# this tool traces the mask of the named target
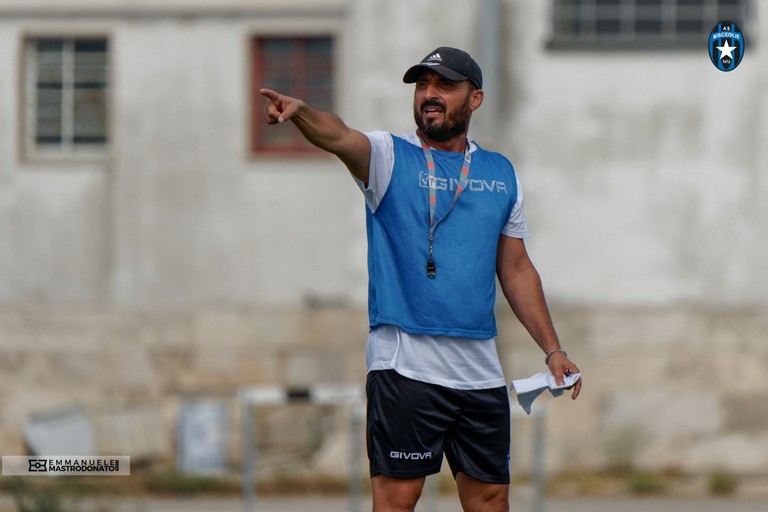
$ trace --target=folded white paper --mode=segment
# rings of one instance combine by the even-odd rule
[[[561,386],[556,383],[554,375],[550,372],[542,372],[525,379],[513,380],[510,386],[510,392],[513,388],[517,394],[518,402],[528,415],[530,414],[533,402],[538,396],[546,390],[549,390],[554,397],[558,397],[562,395],[566,389],[572,387],[580,378],[580,373],[572,374],[564,376],[564,384]]]

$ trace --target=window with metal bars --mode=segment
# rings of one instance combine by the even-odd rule
[[[549,43],[550,49],[565,50],[660,50],[701,49],[715,24],[723,20],[734,21],[743,31],[749,9],[748,0],[552,0],[552,37]]]
[[[72,154],[85,151],[102,151],[108,142],[109,51],[107,38],[81,37],[40,37],[26,39],[26,149],[29,154]]]
[[[292,123],[270,126],[264,122],[264,99],[257,91],[263,87],[275,90],[282,94],[302,99],[314,107],[326,111],[333,111],[333,41],[331,37],[257,37],[252,40],[252,73],[251,152],[260,154],[271,153],[313,154],[321,151],[314,146],[308,143]]]

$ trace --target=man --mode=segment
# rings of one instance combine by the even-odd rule
[[[496,330],[494,308],[497,275],[508,304],[544,352],[546,364],[561,386],[565,375],[580,372],[561,348],[546,305],[539,276],[527,254],[523,239],[528,237],[519,182],[511,164],[502,155],[485,150],[467,138],[471,114],[480,107],[484,98],[481,69],[466,51],[440,46],[406,72],[402,81],[416,84],[413,105],[417,131],[399,137],[383,132],[362,133],[346,126],[336,115],[316,110],[300,100],[264,88],[266,121],[272,125],[290,120],[312,144],[334,154],[345,164],[364,193],[367,207],[370,330],[367,349],[368,441],[374,511],[413,511],[427,475],[439,472],[444,453],[455,477],[462,507],[466,512],[508,511],[509,457],[509,405],[506,385],[495,345]],[[579,380],[573,388],[572,399],[578,396],[582,385]]]

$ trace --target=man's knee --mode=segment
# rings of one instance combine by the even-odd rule
[[[381,475],[372,477],[373,512],[409,512],[414,510],[422,491],[425,479],[423,478],[409,479],[402,479],[392,478]]]
[[[505,484],[496,484],[484,482],[470,477],[463,473],[457,475],[457,485],[463,509],[467,512],[505,512],[509,510],[509,486]]]

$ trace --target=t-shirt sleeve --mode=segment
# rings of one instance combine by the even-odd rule
[[[356,178],[353,178],[364,195],[366,203],[372,212],[375,212],[384,196],[390,182],[394,165],[394,144],[390,133],[382,131],[365,132],[371,144],[371,153],[369,170],[368,187],[366,188],[363,182]]]
[[[502,230],[502,234],[509,237],[525,239],[530,237],[530,235],[525,217],[523,205],[523,193],[521,184],[519,179],[516,174],[516,182],[517,194],[516,201],[509,218],[506,224]]]

